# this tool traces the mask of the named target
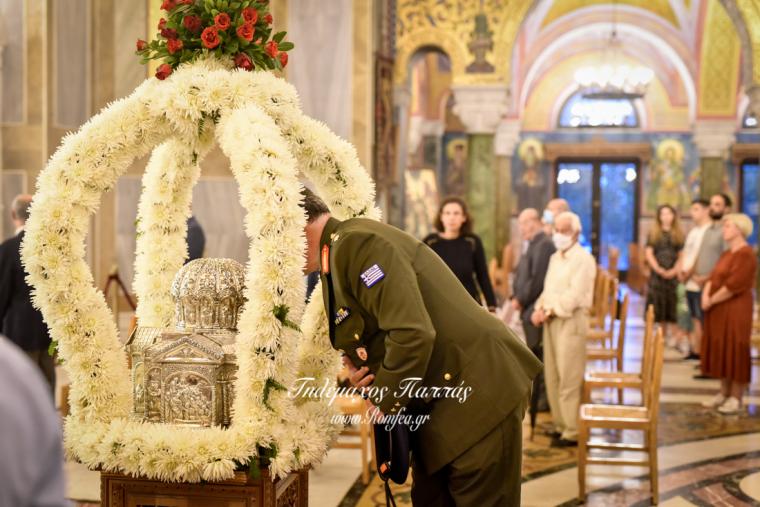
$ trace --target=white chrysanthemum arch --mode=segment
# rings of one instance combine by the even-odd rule
[[[86,465],[173,481],[218,480],[231,477],[237,464],[247,462],[262,447],[274,450],[269,470],[278,477],[322,458],[336,429],[330,422],[331,409],[321,402],[293,400],[284,389],[298,376],[312,376],[321,381],[334,375],[337,360],[330,347],[320,291],[316,292],[304,312],[301,269],[304,240],[298,169],[312,181],[338,218],[362,215],[379,219],[374,203],[373,183],[359,163],[353,147],[330,132],[324,125],[302,115],[294,88],[271,74],[228,70],[212,59],[181,67],[167,81],[147,80],[129,97],[109,105],[74,134],[66,138],[39,177],[21,255],[35,296],[71,380],[71,413],[66,422],[66,449]],[[229,429],[190,429],[130,420],[131,389],[125,357],[113,317],[84,260],[85,242],[90,216],[97,210],[102,192],[111,189],[132,161],[156,147],[146,170],[139,209],[135,285],[140,326],[168,326],[173,313],[169,285],[185,257],[185,220],[189,213],[192,187],[200,175],[199,163],[214,141],[214,132],[231,163],[246,212],[245,227],[251,240],[246,277],[247,303],[241,315],[236,345],[239,364],[233,422]]]

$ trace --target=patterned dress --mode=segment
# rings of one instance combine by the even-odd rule
[[[678,282],[677,278],[667,279],[652,271],[649,279],[648,286],[646,306],[654,305],[655,322],[677,322],[677,288]],[[652,236],[648,239],[647,246],[653,249],[654,256],[659,266],[666,270],[672,269],[675,265],[683,245],[674,241],[669,231],[663,231],[658,241],[653,241]]]

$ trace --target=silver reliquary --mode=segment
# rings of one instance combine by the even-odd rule
[[[179,270],[173,282],[171,292],[175,302],[175,329],[137,327],[126,345],[131,364],[134,400],[134,416],[145,421],[205,427],[212,426],[227,426],[231,423],[232,385],[237,368],[234,347],[238,317],[244,302],[244,266],[231,259],[202,258],[192,261]]]

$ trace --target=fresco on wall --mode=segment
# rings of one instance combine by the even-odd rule
[[[439,180],[442,195],[466,197],[466,182],[468,149],[466,134],[462,133],[446,133],[442,144],[443,150],[441,172]]]
[[[435,171],[431,169],[420,169],[416,170],[406,170],[405,175],[405,231],[419,239],[423,238],[433,231],[433,224],[437,211],[439,197]]]
[[[532,137],[524,140],[520,143],[517,152],[518,158],[513,164],[512,177],[515,208],[515,212],[531,207],[541,211],[550,198],[551,187],[550,182],[550,170],[549,163],[545,159],[543,145],[540,140]]]
[[[724,193],[730,197],[733,203],[737,203],[738,189],[737,167],[729,160],[725,160],[726,165],[721,184],[720,192]],[[690,178],[691,185],[694,196],[700,195],[701,183],[701,168],[697,167],[692,174]]]
[[[659,205],[668,204],[683,213],[688,212],[693,193],[694,177],[694,171],[687,172],[685,167],[686,161],[684,144],[677,139],[669,138],[661,141],[657,144],[644,181],[644,201],[646,213],[653,214]]]

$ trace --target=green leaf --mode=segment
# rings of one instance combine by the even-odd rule
[[[283,40],[286,35],[286,33],[285,31],[281,31],[274,35],[273,40],[275,40],[278,44]]]
[[[232,2],[230,5],[230,9],[232,10],[236,10],[240,9],[241,5],[241,3],[239,2]]]
[[[261,470],[258,456],[252,456],[249,462],[249,476],[254,480],[261,480]]]
[[[288,51],[292,50],[295,46],[292,42],[287,41],[279,44],[278,45],[278,49],[281,51]]]
[[[54,356],[57,350],[58,344],[59,343],[55,340],[51,340],[51,342],[48,347],[48,355],[52,357],[53,356]]]

